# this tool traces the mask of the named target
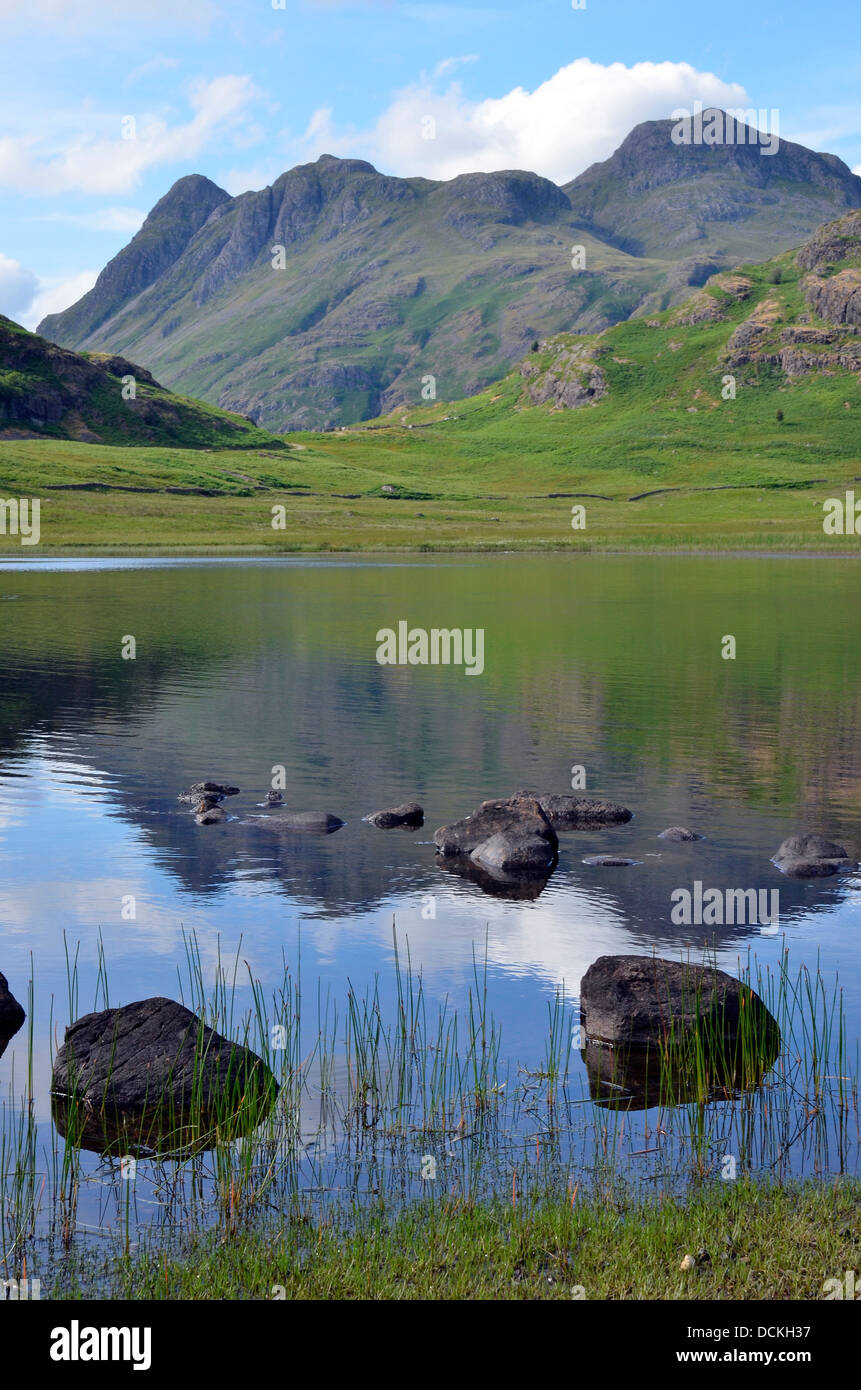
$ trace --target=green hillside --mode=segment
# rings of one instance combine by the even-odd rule
[[[681,306],[587,335],[562,334],[543,340],[497,385],[456,404],[439,402],[333,433],[292,435],[287,456],[262,448],[242,454],[240,485],[235,457],[150,449],[118,450],[69,444],[50,449],[33,442],[0,444],[0,478],[6,492],[51,496],[43,511],[43,541],[49,545],[155,545],[309,550],[561,547],[586,549],[681,546],[855,550],[856,536],[824,537],[822,500],[853,488],[861,469],[861,211],[822,228],[800,251],[713,277]],[[103,489],[95,516],[72,489],[82,484]],[[163,495],[169,481],[214,495],[183,498]],[[586,506],[585,528],[571,529],[571,506]],[[153,489],[145,514],[130,485]],[[285,527],[272,529],[272,506],[284,506]]]
[[[156,444],[187,447],[244,449],[259,444],[282,449],[285,442],[256,427],[252,422],[199,401],[182,398],[163,388],[147,370],[121,357],[92,353],[78,354],[55,346],[0,314],[0,443],[22,438],[71,439],[93,444]]]

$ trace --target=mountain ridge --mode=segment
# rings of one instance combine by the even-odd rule
[[[836,159],[781,140],[773,157],[750,147],[675,146],[666,120],[638,125],[612,156],[561,187],[529,171],[462,174],[448,181],[386,176],[367,162],[327,156],[285,172],[268,187],[232,198],[206,179],[199,187],[183,179],[158,203],[134,240],[106,267],[92,291],[68,311],[43,320],[38,331],[71,348],[110,351],[143,360],[166,384],[276,430],[328,428],[413,407],[428,389],[447,401],[475,394],[505,374],[534,340],[558,332],[590,332],[673,305],[715,272],[798,245],[852,202],[861,207],[861,180]],[[170,228],[166,247],[155,256],[162,225]],[[575,268],[572,252],[582,246],[586,268]]]

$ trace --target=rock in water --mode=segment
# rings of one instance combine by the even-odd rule
[[[202,781],[192,784],[188,791],[179,794],[176,800],[188,804],[195,804],[202,798],[220,800],[226,797],[239,794],[240,789],[228,784],[222,784],[211,781]]]
[[[434,834],[434,842],[442,855],[464,854],[469,855],[492,837],[501,834],[513,843],[536,838],[546,843],[548,859],[555,857],[558,850],[558,841],[555,831],[535,797],[514,795],[511,799],[485,800],[474,813],[450,825],[440,827]]]
[[[267,795],[267,802],[271,805],[283,805],[284,801],[284,797],[282,791],[270,790]]]
[[[791,877],[819,877],[832,875],[844,868],[854,868],[857,862],[849,858],[843,846],[816,834],[809,834],[800,836],[792,836],[782,842],[772,861],[782,872]]]
[[[5,976],[0,973],[0,1056],[5,1050],[6,1044],[20,1029],[25,1021],[26,1015],[24,1009],[11,993]]]
[[[582,861],[584,865],[600,867],[623,867],[635,865],[638,861],[630,858],[610,855],[597,855],[584,857]]]
[[[659,833],[657,838],[672,842],[690,842],[697,841],[703,838],[700,834],[692,831],[685,827],[679,826],[672,826]]]
[[[515,793],[515,798],[531,798],[536,799],[555,832],[596,827],[609,824],[626,823],[632,819],[632,812],[620,804],[605,800],[576,797],[569,795],[543,794],[522,790]]]
[[[471,859],[480,865],[492,870],[498,870],[505,874],[544,873],[555,858],[555,852],[547,839],[538,835],[514,834],[499,832],[480,843],[471,853]]]
[[[282,816],[263,818],[255,823],[265,824],[272,828],[292,832],[329,834],[344,826],[344,821],[334,814],[320,811],[309,811],[307,812],[288,812]]]
[[[776,1023],[754,990],[721,970],[649,956],[602,956],[588,968],[581,982],[581,1016],[587,1037],[616,1045],[624,1043],[643,1046],[666,1037],[671,1029],[677,1037],[708,1019],[708,1032],[730,1040],[738,1034],[742,1008],[749,1011],[748,1018],[758,1036],[769,1037],[778,1029]]]
[[[195,809],[195,821],[201,825],[220,823],[226,820],[226,814],[222,807],[210,797],[203,797]]]
[[[54,1062],[52,1089],[56,1100],[83,1109],[89,1130],[102,1121],[107,1136],[136,1127],[153,1148],[164,1130],[174,1137],[182,1130],[196,1132],[245,1117],[252,1123],[259,1119],[278,1093],[278,1085],[268,1067],[254,1052],[221,1036],[177,1001],[158,997],[84,1016],[69,1026]]]
[[[407,827],[418,828],[424,824],[424,816],[423,807],[417,802],[408,802],[392,808],[368,815],[364,819],[369,823],[381,828]]]

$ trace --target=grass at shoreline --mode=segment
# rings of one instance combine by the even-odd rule
[[[329,436],[281,464],[261,454],[205,454],[205,477],[200,453],[73,444],[15,443],[0,445],[0,497],[40,497],[40,544],[22,545],[18,535],[0,535],[0,556],[32,560],[59,552],[250,551],[261,554],[552,551],[577,553],[662,550],[858,552],[858,536],[824,535],[822,501],[856,488],[857,462],[831,463],[827,471],[808,467],[806,476],[780,483],[767,468],[761,476],[721,485],[694,482],[681,468],[659,480],[663,489],[648,495],[648,481],[626,473],[609,477],[568,468],[562,473],[537,465],[517,487],[509,477],[500,488],[478,471],[462,475],[460,487],[432,497],[408,496],[422,482],[416,466],[389,471],[377,457],[375,474],[337,456],[349,449],[346,436]],[[573,505],[586,507],[585,529],[572,529]],[[170,468],[186,491],[166,491],[165,472]],[[272,529],[273,507],[284,507],[283,528]],[[402,495],[378,495],[390,476]],[[247,483],[226,476],[237,468],[247,475]]]
[[[372,1212],[351,1227],[331,1220],[286,1220],[229,1237],[205,1235],[190,1242],[178,1257],[152,1246],[120,1259],[104,1259],[98,1274],[105,1296],[132,1299],[536,1299],[803,1299],[822,1299],[824,1282],[861,1266],[861,1181],[848,1179],[786,1187],[745,1182],[712,1184],[691,1193],[687,1200],[636,1201],[615,1190],[583,1199],[578,1192],[547,1194],[535,1200],[473,1204],[449,1196],[392,1213]],[[81,1281],[82,1271],[56,1289],[56,1297],[91,1298]],[[693,1270],[681,1271],[682,1258],[690,1254],[697,1260]]]

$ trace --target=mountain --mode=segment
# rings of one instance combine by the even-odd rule
[[[92,291],[68,311],[45,319],[38,331],[69,348],[109,351],[138,359],[170,386],[245,415],[271,430],[325,428],[411,408],[432,394],[449,401],[476,393],[506,373],[536,339],[561,331],[590,332],[673,305],[717,270],[797,244],[847,206],[861,206],[861,182],[837,159],[782,142],[772,157],[753,147],[676,146],[670,137],[673,122],[650,122],[636,128],[613,157],[563,188],[523,170],[463,175],[447,182],[385,176],[364,161],[326,157],[286,172],[269,188],[231,198],[206,180],[182,179],[158,204],[132,242],[104,270]],[[585,249],[585,268],[572,268],[574,246]]]
[[[753,127],[736,123],[731,142],[710,145],[675,143],[672,137],[678,122],[663,120],[638,124],[610,159],[595,164],[564,187],[576,219],[596,235],[636,256],[674,257],[710,253],[727,264],[747,260],[763,260],[805,240],[817,225],[837,216],[845,209],[861,206],[861,179],[834,155],[814,153],[800,145],[776,138],[773,154]],[[708,109],[702,113],[704,131],[712,117],[723,118],[724,113]],[[694,134],[689,125],[678,134]]]
[[[795,445],[814,467],[824,466],[826,458],[854,458],[853,411],[861,369],[861,209],[820,227],[801,248],[713,275],[680,305],[648,317],[641,316],[593,334],[557,334],[540,340],[510,374],[471,400],[420,409],[364,427],[365,431],[398,425],[435,432],[446,425],[446,458],[457,457],[451,440],[463,432],[476,459],[483,456],[481,436],[494,437],[501,455],[503,434],[515,430],[514,417],[523,416],[536,440],[542,433],[535,410],[560,419],[553,429],[562,433],[572,458],[585,457],[612,472],[622,464],[657,476],[667,465],[668,440],[674,456],[686,450],[691,429],[696,433],[693,457],[702,470],[711,452],[724,451],[759,459],[762,446],[779,451],[794,443],[796,428],[807,430]],[[783,430],[775,412],[792,409],[794,420]],[[812,438],[824,427],[828,446]]]
[[[284,447],[284,440],[269,435],[251,423],[202,403],[177,396],[161,387],[148,371],[119,356],[74,353],[49,342],[0,315],[0,440],[42,437],[97,443],[223,448]]]

